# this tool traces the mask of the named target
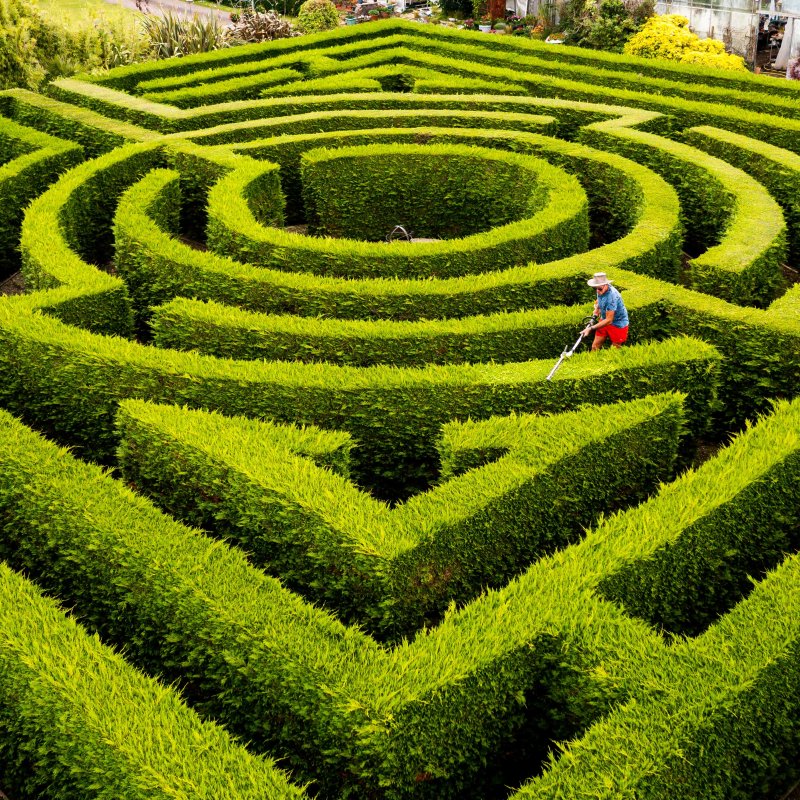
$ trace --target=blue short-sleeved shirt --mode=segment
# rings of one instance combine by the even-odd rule
[[[629,321],[628,314],[620,293],[617,289],[609,285],[609,289],[602,295],[596,295],[601,320],[605,319],[607,311],[614,311],[614,318],[611,324],[615,327],[623,328],[629,325]]]

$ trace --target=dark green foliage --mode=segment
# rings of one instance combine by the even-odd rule
[[[540,182],[533,162],[511,161],[484,150],[454,146],[398,145],[379,147],[374,146],[311,150],[301,158],[301,179],[310,234],[371,241],[384,241],[396,223],[402,225],[417,237],[444,239],[462,238],[534,216],[548,201],[548,187]],[[584,249],[585,243],[575,241],[575,249]]]
[[[566,40],[569,44],[617,53],[621,53],[624,45],[630,37],[640,29],[643,23],[654,11],[654,3],[650,0],[628,4],[620,0],[597,0],[588,4],[585,0],[571,0],[564,6],[559,25],[566,35]]]
[[[384,238],[396,223],[396,214],[415,205],[415,192],[424,194],[419,203],[435,202],[436,190],[423,190],[427,159],[437,159],[435,170],[449,171],[454,181],[465,165],[475,170],[471,159],[483,159],[510,195],[510,202],[501,192],[494,195],[499,215],[504,204],[513,221],[453,241],[373,243],[299,235],[260,225],[245,200],[258,194],[251,185],[257,167],[236,169],[212,187],[209,193],[207,238],[210,249],[256,266],[342,277],[448,277],[498,270],[532,261],[550,261],[583,251],[588,243],[587,201],[577,181],[534,157],[446,145],[374,145],[368,151],[371,155],[346,162],[340,181],[320,172],[319,180],[326,186],[325,193],[315,188],[313,168],[309,166],[312,184],[305,197],[306,203],[323,203],[325,216],[320,218],[324,227],[336,208],[344,220],[346,198],[337,193],[336,183],[355,205],[350,223],[331,223],[347,234],[347,227],[362,219],[360,233],[371,233],[371,238]],[[434,209],[420,212],[423,222],[441,216],[436,232],[469,233],[462,228],[468,220],[475,227],[476,203],[461,195],[442,207],[441,200]],[[398,193],[398,199],[387,198],[387,215],[382,223],[383,235],[363,222],[366,215],[381,214],[381,207],[367,208],[380,202],[384,193]],[[311,164],[339,164],[351,151],[338,150],[317,155]],[[521,202],[525,206],[525,218],[514,220],[513,208]],[[408,196],[399,196],[398,182],[410,184]],[[485,185],[489,177],[485,171],[482,179],[475,178],[475,185]],[[376,190],[373,196],[366,189],[374,183]],[[306,209],[313,224],[315,213]],[[495,161],[503,166],[492,170]],[[491,203],[486,209],[491,219]]]

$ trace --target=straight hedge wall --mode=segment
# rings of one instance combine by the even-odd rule
[[[122,800],[219,800],[220,796],[237,800],[256,800],[267,795],[274,800],[305,797],[305,791],[291,784],[269,759],[251,755],[221,728],[200,718],[186,707],[177,692],[141,674],[119,655],[88,634],[29,582],[0,562],[0,604],[4,633],[0,646],[0,755],[3,765],[3,787],[17,800],[59,796],[99,800],[113,796]],[[10,418],[2,412],[0,424],[7,429]]]
[[[669,479],[675,462],[683,420],[680,398],[666,396],[547,417],[494,417],[483,425],[507,431],[508,449],[497,461],[438,486],[391,510],[337,475],[313,466],[271,435],[274,429],[254,421],[133,401],[122,402],[117,420],[122,442],[117,457],[125,479],[175,517],[243,545],[253,559],[310,598],[336,610],[343,620],[360,623],[382,638],[412,636],[419,628],[436,624],[448,603],[470,601],[486,586],[500,586],[540,556],[577,539],[599,514],[643,499],[660,481]],[[602,450],[605,479],[590,490],[584,489]],[[595,416],[605,419],[599,428]]]
[[[191,350],[221,358],[321,362],[362,367],[383,364],[405,367],[428,364],[499,363],[551,358],[563,344],[574,339],[583,322],[591,313],[591,306],[560,305],[548,309],[473,316],[458,320],[386,321],[350,321],[257,314],[218,304],[176,299],[153,310],[151,325],[154,344],[159,347],[186,351]],[[633,344],[658,338],[662,335],[663,309],[661,302],[633,291],[624,293],[626,306],[636,317],[636,326],[628,341]]]
[[[636,536],[648,539],[654,529],[685,528],[677,539],[670,533],[662,545],[600,584],[633,612],[651,616],[655,605],[678,603],[671,613],[685,631],[698,631],[709,618],[709,602],[726,614],[697,639],[679,641],[652,662],[640,665],[634,678],[636,701],[623,705],[566,748],[560,759],[552,759],[548,770],[512,796],[516,800],[583,796],[655,798],[709,797],[709,787],[725,798],[771,797],[786,790],[799,773],[796,755],[800,739],[798,655],[800,651],[800,557],[784,555],[800,544],[797,487],[800,474],[800,402],[777,404],[773,415],[739,437],[715,459],[664,490],[663,495],[676,494],[661,510],[657,498],[642,508],[610,522],[611,533],[627,517],[635,522],[627,528]],[[697,507],[722,501],[736,484],[740,491],[710,516],[697,516]],[[754,586],[748,576],[781,565]],[[609,742],[625,742],[626,757],[622,760]],[[688,562],[702,570],[686,583]],[[629,579],[635,571],[643,581],[635,587]],[[728,611],[732,602],[751,591],[750,596]],[[599,530],[588,535],[586,545],[605,531]],[[653,579],[656,571],[663,572],[660,587]],[[767,550],[758,552],[765,536]]]

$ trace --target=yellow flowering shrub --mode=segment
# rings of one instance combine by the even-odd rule
[[[647,58],[659,58],[677,61],[684,63],[733,70],[746,70],[744,58],[726,53],[723,43],[711,38],[701,39],[688,28],[689,22],[686,17],[679,15],[652,16],[639,32],[630,38],[623,49],[626,54],[640,56]]]

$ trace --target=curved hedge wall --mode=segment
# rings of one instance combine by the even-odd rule
[[[0,748],[8,796],[242,798],[318,796],[379,800],[612,797],[778,798],[798,776],[797,551],[800,544],[800,351],[798,86],[764,79],[393,20],[51,82],[46,96],[16,89],[0,93],[0,257],[4,276],[21,266],[26,294],[0,298]],[[588,277],[607,271],[629,309],[632,330],[624,348],[577,353],[547,377],[593,307]],[[421,243],[381,241],[405,215]]]

